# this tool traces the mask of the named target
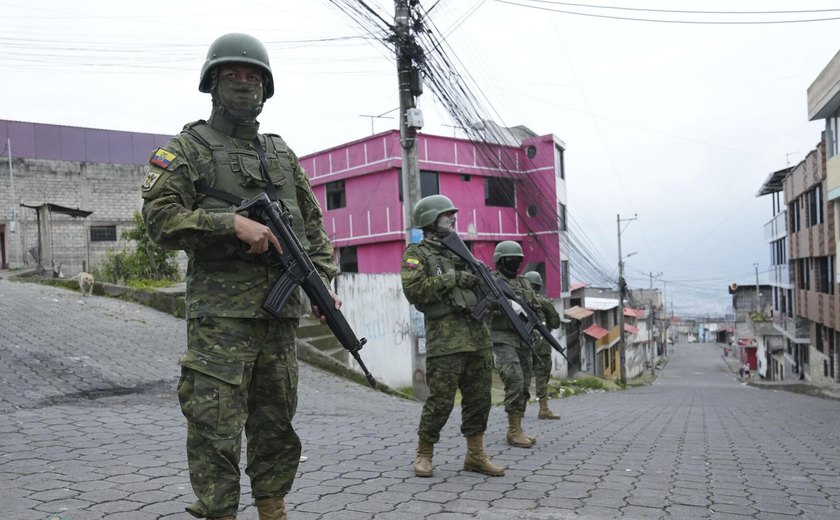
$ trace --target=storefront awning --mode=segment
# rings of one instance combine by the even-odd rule
[[[579,306],[574,306],[564,311],[564,315],[570,318],[578,320],[582,320],[591,316],[594,314],[593,311],[588,310]]]
[[[645,313],[643,310],[626,307],[624,309],[624,316],[627,317],[631,317],[638,318],[643,317]]]
[[[582,332],[587,335],[597,340],[602,338],[610,332],[608,330],[596,324],[594,324],[589,327]]]

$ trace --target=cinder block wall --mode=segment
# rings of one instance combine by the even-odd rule
[[[134,226],[133,214],[141,208],[140,186],[146,170],[146,165],[131,165],[34,159],[15,159],[13,163],[16,202],[34,206],[48,203],[93,212],[88,218],[78,218],[56,213],[51,214],[51,236],[41,240],[51,240],[53,255],[67,277],[73,276],[85,268],[89,270],[98,265],[109,249],[122,249],[126,244],[119,239],[122,232]],[[38,251],[38,226],[36,210],[18,206],[19,229],[24,265],[33,267],[38,264],[30,251]],[[7,222],[11,219],[10,179],[7,170],[0,183],[0,221]],[[116,226],[116,241],[90,241],[90,226]],[[7,254],[12,262],[16,262],[15,244],[10,243]],[[13,241],[14,237],[8,234],[6,240]],[[44,264],[45,269],[51,269],[50,265]]]

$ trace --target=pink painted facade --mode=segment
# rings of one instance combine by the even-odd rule
[[[438,193],[448,196],[459,209],[457,228],[462,237],[470,246],[475,256],[492,268],[492,255],[495,244],[502,240],[515,240],[522,245],[525,256],[523,271],[532,269],[542,272],[548,296],[559,297],[568,279],[568,264],[560,245],[566,243],[565,218],[566,188],[563,167],[563,143],[551,135],[523,139],[521,146],[487,145],[450,137],[418,134],[419,166],[425,180],[423,196]],[[363,273],[399,273],[405,244],[402,203],[399,195],[400,185],[401,151],[398,131],[392,130],[302,157],[300,161],[308,173],[316,195],[324,211],[324,222],[345,270]]]

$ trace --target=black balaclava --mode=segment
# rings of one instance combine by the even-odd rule
[[[515,278],[523,261],[523,257],[513,256],[508,256],[500,259],[496,264],[498,270],[505,276],[509,278]]]

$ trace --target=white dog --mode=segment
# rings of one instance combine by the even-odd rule
[[[88,296],[92,295],[93,287],[94,289],[95,279],[92,274],[86,272],[82,272],[77,275],[80,290],[83,296],[88,295]]]

